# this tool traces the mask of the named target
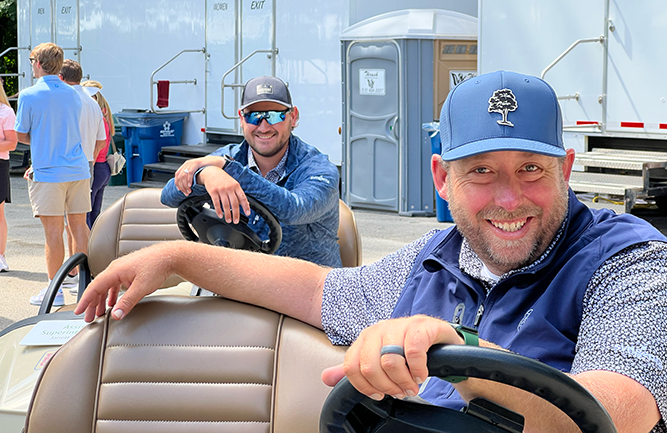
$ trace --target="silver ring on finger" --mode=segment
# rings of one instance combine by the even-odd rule
[[[189,170],[188,169],[184,169],[184,173],[188,174],[189,172]]]
[[[383,346],[381,350],[380,355],[383,356],[387,354],[396,354],[401,356],[405,358],[404,348],[402,346],[394,345],[385,345],[387,346]]]

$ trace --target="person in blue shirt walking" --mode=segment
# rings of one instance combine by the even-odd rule
[[[218,216],[229,222],[238,223],[241,213],[250,216],[250,227],[266,240],[269,229],[264,221],[252,216],[246,194],[250,195],[265,205],[278,219],[282,228],[282,242],[277,251],[277,255],[299,258],[330,267],[341,267],[341,261],[337,235],[339,221],[338,208],[338,193],[339,175],[336,166],[323,154],[314,147],[305,143],[291,133],[299,121],[299,112],[285,83],[277,77],[261,76],[248,81],[244,87],[239,115],[245,140],[241,143],[225,146],[205,157],[186,161],[163,189],[161,200],[165,205],[176,207],[188,196],[209,193]]]
[[[105,312],[107,297],[115,319],[122,319],[142,297],[156,290],[172,273],[225,297],[271,309],[322,328],[334,344],[349,346],[344,364],[324,370],[322,380],[331,386],[344,376],[362,393],[372,398],[416,396],[441,406],[460,409],[475,397],[483,397],[525,416],[525,432],[580,432],[572,421],[546,401],[506,385],[473,378],[454,384],[427,377],[426,354],[432,344],[473,344],[513,352],[535,359],[565,372],[591,392],[606,408],[620,433],[666,433],[667,395],[667,238],[647,222],[632,215],[592,209],[579,202],[568,185],[575,151],[563,147],[561,113],[555,91],[540,78],[499,70],[464,81],[451,91],[442,109],[440,124],[442,154],[431,157],[434,184],[442,198],[448,201],[456,226],[431,232],[373,264],[354,268],[330,269],[299,260],[207,246],[186,241],[156,245],[116,260],[91,283],[76,309],[88,321]],[[117,300],[121,283],[131,288]]]

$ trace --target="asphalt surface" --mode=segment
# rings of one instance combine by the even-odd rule
[[[26,181],[19,177],[12,177],[12,203],[4,205],[9,227],[6,255],[10,268],[10,272],[0,273],[0,330],[21,319],[36,315],[39,308],[29,304],[29,298],[48,285],[44,252],[44,235],[40,221],[32,216],[28,195]],[[393,213],[384,213],[359,210],[354,211],[362,241],[363,259],[364,264],[371,263],[400,248],[432,229],[449,227],[451,223],[439,223],[435,217],[403,217]],[[657,209],[637,209],[634,213],[650,222],[667,235],[667,217],[660,214]],[[104,196],[103,209],[107,207],[132,189],[125,186],[107,186]],[[65,290],[66,303],[75,303],[75,297]]]

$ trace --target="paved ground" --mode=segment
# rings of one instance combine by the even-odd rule
[[[0,274],[0,330],[17,321],[37,314],[39,308],[29,304],[29,298],[37,293],[46,286],[48,281],[44,256],[44,236],[42,226],[38,219],[32,217],[26,182],[21,178],[12,176],[12,203],[4,205],[9,227],[9,236],[6,255],[10,268],[10,272]],[[395,214],[371,212],[358,210],[355,214],[359,230],[361,234],[364,263],[370,263],[400,248],[435,227],[448,227],[448,223],[438,223],[436,218],[418,218],[402,217]],[[105,191],[103,209],[131,190],[125,186],[108,186]],[[66,302],[72,304],[76,299],[65,290]]]
[[[0,330],[17,321],[37,314],[38,307],[29,305],[29,297],[36,294],[47,285],[46,266],[44,256],[44,238],[42,226],[38,219],[32,217],[28,196],[26,182],[21,178],[12,176],[12,203],[5,206],[9,229],[9,237],[6,256],[12,271],[0,274]],[[359,231],[361,235],[364,263],[371,263],[398,249],[435,227],[444,228],[451,224],[437,222],[436,218],[402,217],[395,214],[354,210]],[[667,218],[654,209],[636,210],[639,216],[646,219],[667,234]],[[106,188],[103,209],[131,190],[125,186],[110,186]],[[66,291],[66,303],[73,303],[76,299]]]

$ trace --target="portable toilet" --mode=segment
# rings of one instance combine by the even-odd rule
[[[398,212],[402,215],[419,216],[435,216],[434,200],[435,194],[430,170],[431,142],[421,125],[438,119],[440,110],[450,88],[461,80],[477,74],[477,18],[452,11],[433,9],[409,9],[382,14],[360,22],[344,30],[341,35],[343,104],[342,147],[342,190],[344,202],[353,207]]]

